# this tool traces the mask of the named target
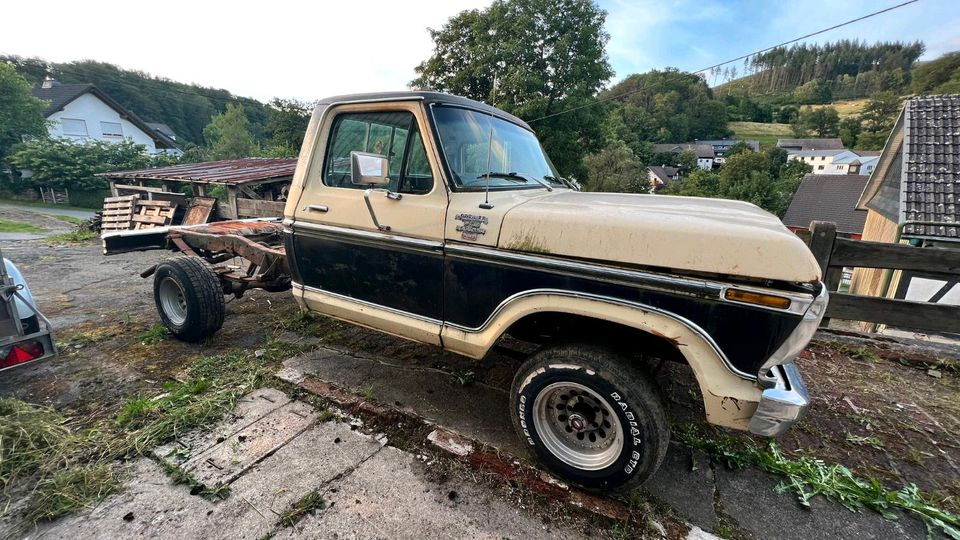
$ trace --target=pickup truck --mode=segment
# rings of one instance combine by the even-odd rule
[[[515,373],[510,396],[512,423],[521,441],[550,471],[588,488],[603,489],[644,482],[656,471],[668,448],[669,426],[654,372],[659,361],[688,363],[700,388],[708,422],[765,436],[777,436],[801,418],[811,401],[794,361],[818,328],[828,300],[818,265],[805,244],[774,216],[747,202],[653,195],[583,192],[557,172],[528,123],[503,111],[472,100],[433,92],[397,92],[340,96],[321,100],[313,113],[299,157],[282,221],[243,220],[104,235],[105,252],[166,245],[185,254],[146,270],[143,277],[154,276],[154,295],[162,321],[181,339],[200,341],[219,329],[224,320],[224,294],[241,295],[246,289],[290,290],[302,308],[480,360],[505,336],[540,345]],[[219,264],[238,255],[248,262],[246,269]]]

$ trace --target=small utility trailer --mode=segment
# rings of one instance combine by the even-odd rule
[[[13,263],[3,258],[0,252],[0,371],[14,368],[32,362],[55,356],[56,350],[51,334],[52,325],[36,306],[26,282]]]

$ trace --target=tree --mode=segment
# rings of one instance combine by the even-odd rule
[[[796,123],[800,132],[811,132],[820,138],[829,137],[835,137],[839,130],[839,115],[836,109],[832,107],[819,107],[815,109],[811,107],[807,107],[800,111],[799,117]]]
[[[439,30],[429,30],[434,43],[433,55],[416,67],[417,78],[410,82],[411,87],[449,92],[491,104],[526,119],[535,119],[591,103],[594,95],[613,74],[604,51],[609,37],[603,29],[606,13],[589,0],[496,0],[488,8],[461,12],[453,17]],[[602,108],[590,106],[562,116],[546,118],[534,124],[545,147],[563,174],[584,174],[582,157],[602,145],[601,119],[604,112]]]
[[[723,138],[731,134],[727,124],[727,109],[723,102],[715,98],[712,91],[701,77],[669,68],[663,71],[655,70],[647,73],[631,75],[600,95],[604,97],[624,95],[624,97],[613,101],[607,121],[613,128],[615,138],[624,141],[640,156],[644,157],[643,141],[676,143],[700,139]]]
[[[878,92],[869,100],[860,114],[861,123],[865,131],[869,131],[878,132],[882,131],[889,132],[892,128],[897,115],[902,107],[902,102],[898,96],[892,92]]]
[[[675,164],[681,175],[686,175],[697,169],[697,155],[693,150],[689,149],[680,152],[675,155]]]
[[[753,148],[744,141],[738,141],[727,149],[724,154],[724,157],[727,157],[735,155],[746,152],[753,152]]]
[[[78,143],[63,139],[53,139],[43,138],[28,141],[16,146],[9,160],[18,168],[31,170],[33,174],[30,178],[31,182],[48,184],[54,187],[81,190],[104,189],[107,182],[102,178],[96,177],[97,173],[113,171],[145,168],[152,164],[152,158],[145,153],[146,147],[127,140],[116,143],[93,140]]]
[[[661,194],[715,198],[719,196],[719,187],[720,177],[719,173],[700,169],[696,169],[687,176],[677,181],[668,183],[660,192]]]
[[[226,111],[213,117],[210,122],[203,130],[203,134],[209,145],[207,154],[209,158],[214,160],[235,159],[250,157],[258,152],[252,135],[248,128],[249,123],[242,106],[231,103],[227,105]]]
[[[313,106],[300,101],[275,98],[268,104],[266,130],[270,137],[267,150],[271,156],[282,157],[296,157],[299,153],[310,118]]]
[[[588,155],[584,159],[584,164],[587,170],[588,178],[584,186],[587,191],[639,193],[649,191],[650,186],[643,164],[626,144],[622,142],[615,142],[603,148],[600,152]]]
[[[41,137],[46,135],[46,121],[42,112],[47,108],[47,102],[31,96],[31,86],[13,67],[5,62],[0,61],[0,172],[13,145],[21,141],[24,136]]]
[[[839,126],[839,136],[841,139],[845,148],[853,148],[862,130],[862,127],[859,118],[852,117],[848,117],[841,120]]]
[[[794,98],[797,103],[804,104],[820,104],[829,103],[832,99],[832,93],[829,87],[823,80],[817,79],[808,82],[796,88],[793,93]]]

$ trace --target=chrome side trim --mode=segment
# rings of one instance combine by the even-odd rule
[[[753,381],[757,378],[736,368],[709,334],[695,323],[679,315],[645,304],[599,295],[554,289],[533,289],[515,294],[502,301],[481,326],[472,328],[438,320],[420,315],[308,286],[294,282],[291,286],[296,289],[327,295],[365,307],[382,310],[397,315],[420,321],[452,328],[471,334],[483,333],[495,320],[499,314],[511,303],[526,297],[547,295],[571,297],[603,302],[657,314],[671,319],[683,325],[706,341],[731,372],[744,379]]]
[[[291,282],[292,288],[314,293],[331,296],[341,300],[354,303],[364,307],[388,312],[397,315],[406,317],[424,322],[441,326],[443,321],[393,308],[343,295],[294,282]]]
[[[688,319],[674,313],[641,303],[595,294],[547,288],[543,289],[534,289],[517,293],[509,297],[499,304],[488,318],[480,327],[472,328],[447,322],[443,325],[469,333],[480,333],[484,331],[494,322],[497,317],[510,303],[526,297],[546,295],[553,296],[563,296],[598,301],[653,313],[669,318],[683,325],[706,341],[722,360],[725,366],[736,375],[747,380],[756,381],[756,376],[737,369],[728,358],[711,336],[701,327]]]
[[[394,246],[433,251],[440,253],[444,247],[444,242],[428,240],[373,231],[346,228],[335,226],[299,221],[291,224],[291,230],[296,231],[308,231],[331,237],[340,236],[367,243],[377,243],[381,246]]]
[[[678,288],[687,294],[765,310],[790,313],[798,315],[805,313],[814,299],[813,295],[808,295],[761,287],[736,285],[717,281],[681,277],[583,262],[541,256],[476,246],[448,243],[445,247],[446,254],[471,259],[493,260],[514,266],[527,266],[531,265],[579,277],[587,276],[620,284],[640,285],[644,287],[678,292]],[[730,288],[790,298],[791,303],[787,310],[727,300],[724,292]]]

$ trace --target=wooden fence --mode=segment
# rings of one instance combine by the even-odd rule
[[[930,332],[960,333],[960,306],[856,295],[838,292],[843,267],[874,268],[960,275],[960,249],[920,248],[904,244],[892,244],[853,240],[837,237],[835,223],[813,221],[808,233],[800,235],[808,244],[819,264],[827,287],[831,294],[825,321],[832,318],[870,322]]]

